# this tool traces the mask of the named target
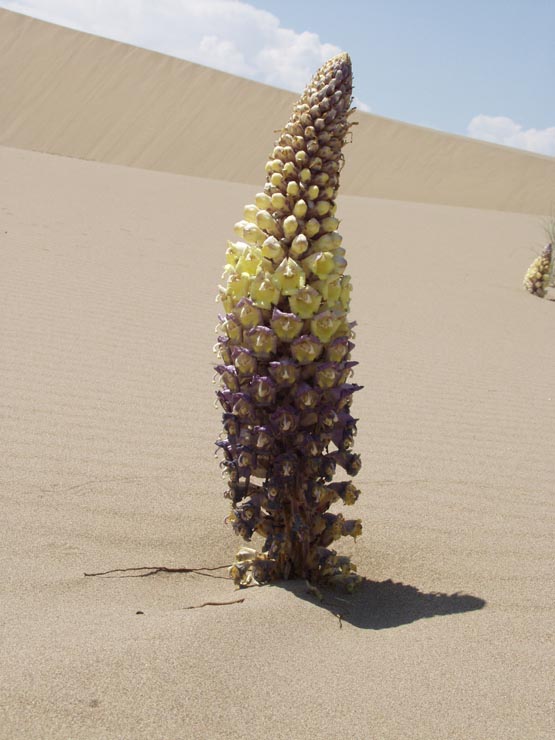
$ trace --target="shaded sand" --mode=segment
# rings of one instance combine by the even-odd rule
[[[85,579],[84,572],[142,565],[215,566],[230,562],[239,543],[222,521],[228,512],[212,444],[220,429],[211,383],[216,306],[213,299],[231,227],[257,188],[70,159],[0,147],[0,204],[1,446],[0,492],[4,533],[0,545],[0,737],[4,740],[50,740],[284,738],[520,740],[552,738],[553,632],[554,346],[554,304],[526,295],[520,281],[543,237],[538,218],[525,215],[343,196],[338,206],[354,284],[353,318],[358,320],[356,380],[365,385],[354,406],[361,425],[356,447],[365,462],[358,480],[363,494],[354,512],[364,520],[365,536],[340,550],[351,555],[368,581],[351,601],[338,593],[317,604],[300,583],[235,592],[230,581],[193,574]],[[243,603],[185,609],[209,601],[243,599]]]
[[[285,124],[297,95],[171,57],[64,28],[0,9],[0,79],[2,83],[2,104],[0,108],[0,144],[94,160],[245,183],[263,182],[263,165],[276,137],[272,132]],[[342,191],[346,194],[544,214],[554,208],[555,159],[452,135],[367,114],[359,114],[353,145],[345,152],[349,163],[343,176]]]

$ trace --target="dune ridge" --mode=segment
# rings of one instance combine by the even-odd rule
[[[171,57],[65,28],[0,8],[0,79],[2,83],[2,105],[0,109],[0,144],[73,157],[236,182],[257,183],[263,175],[263,164],[275,138],[272,132],[282,126],[297,95]],[[549,214],[554,206],[555,159],[452,135],[361,112],[342,185],[344,194],[542,214]]]

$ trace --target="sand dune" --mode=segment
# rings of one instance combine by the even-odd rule
[[[2,82],[2,105],[0,109],[0,144],[87,159],[237,182],[258,183],[263,177],[263,165],[274,140],[273,131],[283,126],[296,95],[174,58],[64,28],[0,9],[0,78]],[[533,213],[548,213],[554,206],[555,160],[361,113],[342,187],[345,194]]]
[[[344,196],[339,205],[355,288],[353,315],[358,321],[357,380],[366,386],[355,406],[361,421],[357,447],[364,459],[358,515],[364,519],[365,537],[346,549],[370,582],[350,602],[315,603],[300,584],[235,592],[229,582],[193,574],[130,578],[84,578],[83,572],[142,565],[213,566],[229,563],[238,543],[222,521],[227,512],[212,445],[221,427],[210,380],[216,307],[213,300],[230,226],[252,195],[253,187],[0,148],[3,271],[0,278],[3,465],[0,474],[3,520],[1,598],[1,739],[112,739],[289,737],[518,739],[551,737],[553,585],[551,575],[555,434],[553,424],[553,304],[528,296],[519,285],[542,232],[533,216]],[[186,610],[190,606],[245,597],[242,603]]]

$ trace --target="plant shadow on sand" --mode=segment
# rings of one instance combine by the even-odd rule
[[[482,609],[487,602],[479,597],[456,592],[452,594],[430,592],[425,593],[412,586],[387,580],[381,582],[365,579],[352,594],[344,593],[328,588],[321,590],[322,601],[318,599],[314,593],[310,592],[303,581],[281,582],[273,585],[292,592],[300,598],[322,607],[339,619],[339,623],[345,622],[362,629],[380,630],[396,627],[422,619],[471,611]]]

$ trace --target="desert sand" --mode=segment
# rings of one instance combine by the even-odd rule
[[[173,102],[158,142],[157,119],[136,123],[140,136],[150,136],[150,154],[112,126],[125,73],[152,81],[167,74],[168,87],[182,79],[200,89],[209,75],[219,95],[194,98],[186,114],[208,127],[217,117],[221,93],[256,107],[276,96],[284,124],[290,94],[155,54],[0,11],[0,20],[13,36],[2,35],[1,61],[28,73],[10,88],[12,116],[2,107],[0,159],[0,326],[2,539],[0,545],[0,739],[5,740],[153,740],[267,738],[546,740],[553,736],[553,553],[555,304],[528,295],[521,286],[525,271],[545,241],[540,216],[549,212],[555,161],[363,115],[347,163],[338,213],[354,285],[352,317],[357,320],[356,380],[365,386],[355,400],[363,468],[356,481],[363,493],[352,514],[363,518],[364,537],[341,547],[367,580],[354,596],[328,591],[320,604],[300,582],[237,590],[222,571],[137,577],[148,570],[85,578],[84,573],[139,566],[214,567],[231,563],[240,543],[223,521],[229,510],[213,447],[221,428],[212,382],[216,291],[232,226],[264,181],[263,166],[273,134],[261,125],[247,146],[229,147],[215,126],[204,178],[201,152],[194,156],[183,100]],[[44,64],[38,81],[25,45],[30,35],[46,44],[49,34],[72,40],[76,52],[94,59],[99,49],[113,49],[113,75],[95,97],[64,97],[51,81],[69,79],[68,65]],[[404,170],[372,138],[379,128],[415,154]],[[476,151],[476,161],[461,173],[452,164]],[[95,142],[90,120],[105,121]],[[241,111],[229,125],[240,134]],[[364,162],[374,163],[365,181]]]

